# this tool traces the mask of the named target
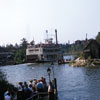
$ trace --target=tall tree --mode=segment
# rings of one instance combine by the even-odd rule
[[[25,38],[21,39],[20,49],[19,47],[16,43],[16,47],[18,47],[18,50],[17,48],[16,53],[14,59],[16,62],[17,63],[21,63],[25,62],[26,56],[26,50],[28,43],[26,39]]]
[[[27,38],[23,38],[22,40],[21,38],[21,44],[20,45],[22,49],[26,49],[28,44],[27,40],[25,39]]]

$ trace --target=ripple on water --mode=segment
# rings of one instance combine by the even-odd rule
[[[60,65],[55,64],[54,70],[55,72],[55,76],[57,79],[58,90],[59,100],[100,100],[100,69],[98,68],[93,69],[80,67],[69,67],[69,65],[68,64]],[[41,77],[42,76],[46,78],[48,84],[48,81],[47,68],[51,66],[50,64],[20,64],[22,65],[17,65],[1,67],[0,68],[6,75],[7,79],[10,83],[12,83],[16,85],[19,81],[28,81],[35,78],[40,79]],[[51,74],[51,78],[52,80],[52,76]]]

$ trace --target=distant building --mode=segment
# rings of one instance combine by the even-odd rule
[[[90,42],[89,40],[89,42],[85,48],[84,47],[83,54],[85,59],[87,59],[89,57],[93,58],[91,59],[96,59],[94,58],[99,59],[100,59],[100,46],[97,41],[92,39]]]
[[[86,40],[76,40],[75,43],[75,45],[81,45],[85,46],[87,42]],[[88,41],[89,41],[89,40],[88,39]]]

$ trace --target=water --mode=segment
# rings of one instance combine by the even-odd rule
[[[75,67],[71,67],[67,64],[63,65],[57,65],[56,63],[54,68],[55,74],[56,79],[57,77],[58,92],[59,100],[100,100],[100,69],[98,68],[91,68]],[[50,64],[23,64],[19,65],[15,65],[11,66],[0,67],[0,70],[6,74],[7,80],[15,85],[20,81],[28,81],[32,79],[40,79],[41,77],[42,76],[46,78],[48,83],[48,81],[47,68],[50,67]],[[51,78],[52,80],[52,75]]]

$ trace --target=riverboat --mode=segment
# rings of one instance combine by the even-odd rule
[[[63,56],[61,46],[58,44],[57,39],[57,30],[55,30],[56,38],[56,43],[53,43],[53,38],[49,38],[45,39],[45,43],[35,44],[34,41],[29,45],[28,46],[26,50],[26,58],[27,62],[31,63],[34,62],[51,62],[61,60],[63,59]]]

